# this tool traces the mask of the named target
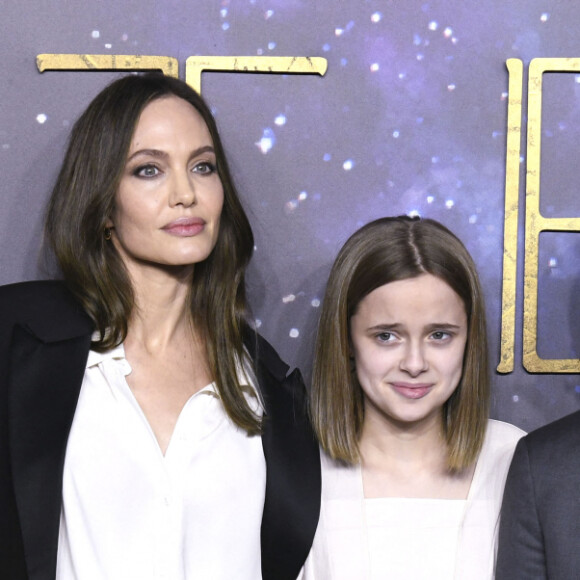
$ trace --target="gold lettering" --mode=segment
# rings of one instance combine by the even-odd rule
[[[41,73],[47,70],[130,70],[136,71],[141,70],[159,70],[169,76],[178,77],[178,60],[172,57],[160,56],[128,55],[69,54],[39,54],[36,60],[38,69]]]
[[[509,74],[507,128],[505,194],[504,225],[503,277],[502,298],[502,316],[500,350],[500,362],[496,370],[501,373],[511,373],[514,368],[515,338],[517,265],[519,188],[522,109],[523,64],[520,59],[508,59],[506,63]]]
[[[310,74],[325,75],[327,68],[327,59],[320,57],[268,57],[212,56],[191,56],[186,61],[186,82],[198,92],[201,92],[201,76],[203,71],[217,71],[247,73]],[[37,68],[41,73],[47,70],[134,70],[159,70],[168,76],[178,77],[179,65],[176,58],[163,56],[129,55],[65,54],[38,54],[37,59]]]
[[[212,56],[193,56],[186,59],[186,82],[198,92],[201,92],[201,76],[203,71],[227,71],[241,73],[267,73],[290,74],[317,74],[323,77],[327,69],[327,59],[319,57],[268,57]]]
[[[580,373],[580,359],[541,359],[537,353],[537,321],[539,236],[542,231],[563,231],[580,232],[580,218],[544,218],[540,212],[541,123],[542,109],[542,85],[543,73],[547,71],[560,72],[580,72],[580,58],[536,58],[531,61],[529,69],[527,147],[527,168],[526,193],[524,295],[523,364],[528,372],[559,373]]]

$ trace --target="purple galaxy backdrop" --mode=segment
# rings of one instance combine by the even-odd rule
[[[255,323],[291,365],[298,365],[309,375],[315,329],[329,268],[341,244],[361,225],[380,216],[415,213],[442,221],[464,241],[478,265],[486,295],[493,367],[499,363],[508,73],[504,62],[509,58],[522,58],[525,68],[534,57],[580,57],[580,9],[573,0],[447,1],[293,0],[145,0],[22,3],[0,2],[0,29],[2,44],[0,99],[0,161],[2,180],[0,283],[47,276],[37,263],[42,240],[42,213],[73,122],[94,95],[117,74],[98,72],[39,72],[34,68],[37,53],[145,54],[177,57],[183,77],[186,58],[193,55],[282,56],[321,56],[328,60],[327,76],[204,73],[201,90],[214,110],[238,188],[246,205],[256,236],[255,256],[247,278]],[[545,74],[542,156],[542,213],[547,216],[580,216],[577,169],[580,118],[580,74]],[[537,351],[545,358],[578,358],[580,354],[580,237],[575,233],[545,233],[541,236]],[[577,375],[535,375],[524,372],[521,357],[525,147],[522,143],[516,348],[514,373],[493,376],[493,416],[530,429],[580,408],[580,380]]]

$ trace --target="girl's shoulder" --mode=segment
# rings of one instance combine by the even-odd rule
[[[489,419],[488,422],[485,442],[489,442],[495,446],[511,445],[515,445],[520,438],[527,434],[526,432],[514,425],[509,423],[497,420]]]
[[[511,424],[495,420],[489,420],[486,434],[483,446],[478,459],[474,480],[478,480],[482,479],[489,482],[489,480],[497,480],[498,485],[502,488],[515,448],[519,440],[525,435],[524,431]]]
[[[509,466],[518,441],[525,435],[524,431],[511,424],[495,420],[489,420],[483,446],[478,459],[469,496],[470,500],[481,499],[500,501]]]

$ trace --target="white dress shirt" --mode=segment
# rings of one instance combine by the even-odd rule
[[[182,409],[165,455],[161,451],[153,431],[125,379],[131,370],[122,345],[104,354],[90,352],[66,451],[56,580],[144,580],[165,578],[171,580],[212,579],[257,580],[261,578],[260,530],[265,494],[266,466],[260,437],[248,435],[233,424],[226,414],[213,384],[194,394]],[[255,388],[248,384],[247,401],[260,416],[264,411]]]

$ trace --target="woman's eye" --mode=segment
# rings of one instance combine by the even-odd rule
[[[207,175],[212,174],[216,171],[216,166],[209,162],[199,162],[194,166],[192,171],[199,174],[203,175]]]
[[[377,335],[377,339],[378,341],[383,343],[392,342],[396,338],[394,334],[390,332],[383,332]]]
[[[134,171],[134,175],[141,177],[148,178],[157,176],[160,172],[158,168],[154,165],[143,165],[145,166],[140,166]]]

